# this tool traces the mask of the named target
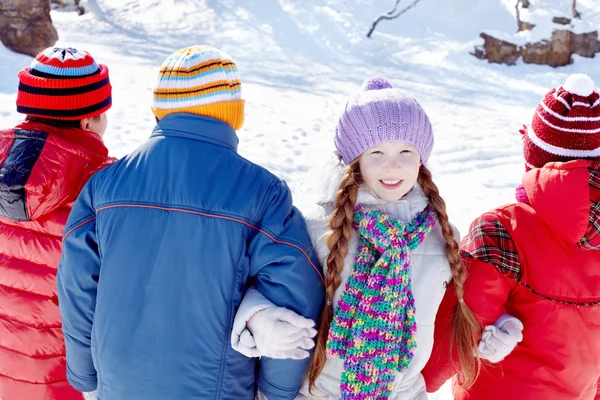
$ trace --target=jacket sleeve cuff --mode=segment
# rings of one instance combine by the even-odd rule
[[[271,302],[258,291],[254,287],[247,290],[234,319],[231,340],[232,347],[237,351],[249,357],[254,357],[255,349],[243,345],[240,340],[242,333],[247,330],[247,322],[258,312],[270,308],[276,307],[276,305]]]
[[[300,386],[295,390],[291,390],[278,387],[272,384],[265,379],[262,374],[259,374],[257,383],[259,390],[266,399],[271,400],[295,400],[300,390]]]
[[[97,375],[89,376],[90,377],[83,378],[74,373],[67,364],[67,379],[73,388],[80,392],[94,392],[97,388]]]

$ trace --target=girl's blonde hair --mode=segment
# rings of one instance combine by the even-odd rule
[[[313,358],[308,371],[309,386],[311,394],[315,383],[326,363],[326,345],[333,316],[333,303],[334,294],[341,284],[341,274],[353,231],[353,219],[359,188],[362,183],[358,158],[347,167],[341,181],[335,202],[335,207],[329,222],[330,228],[326,236],[327,244],[330,251],[326,263],[327,269],[325,278],[326,302],[319,321],[317,341]],[[475,357],[480,326],[472,313],[464,302],[460,301],[455,312],[452,330],[452,344],[457,346],[463,380],[463,386],[468,387],[475,381],[480,369],[480,360]],[[460,258],[459,246],[453,235],[453,231],[446,212],[446,205],[432,179],[430,171],[421,165],[418,177],[418,182],[434,208],[446,243],[446,252],[458,298],[462,300],[464,292],[464,284],[466,277],[466,270]]]
[[[453,347],[456,346],[459,358],[462,380],[461,384],[465,389],[471,386],[479,374],[481,367],[480,359],[476,357],[479,337],[481,330],[480,326],[475,316],[463,300],[464,292],[464,284],[467,277],[467,272],[459,253],[459,245],[453,235],[453,230],[448,218],[445,202],[439,193],[437,185],[433,182],[431,173],[426,167],[421,166],[418,178],[418,182],[434,208],[446,243],[446,253],[450,266],[453,280],[459,301],[454,312],[454,316],[451,335],[450,356],[452,360]]]

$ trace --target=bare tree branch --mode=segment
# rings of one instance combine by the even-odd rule
[[[389,12],[386,14],[389,16],[394,15],[392,14],[396,11],[399,4],[401,0],[396,0],[396,2],[394,8]]]
[[[581,13],[577,11],[576,6],[576,0],[573,0],[572,3],[572,7],[571,11],[572,15],[572,18],[581,19]]]
[[[521,2],[521,0],[517,0],[516,3],[515,7],[516,11],[516,16],[518,28],[518,33],[521,29],[521,23],[519,6]]]
[[[374,21],[371,28],[366,36],[371,39],[371,36],[379,22],[383,20],[390,20],[398,18],[400,16],[415,6],[421,0],[414,0],[411,4],[400,11],[396,15],[393,14],[396,10],[401,0],[396,0],[396,3],[394,9],[386,14],[387,15],[382,15]]]

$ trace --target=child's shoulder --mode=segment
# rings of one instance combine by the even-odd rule
[[[333,205],[328,203],[316,203],[306,208],[303,212],[305,220],[308,225],[316,227],[322,225],[328,225],[330,216],[333,211]]]
[[[333,205],[329,203],[316,203],[306,208],[303,212],[308,232],[314,244],[316,244],[325,234],[329,228],[329,218],[333,210]]]

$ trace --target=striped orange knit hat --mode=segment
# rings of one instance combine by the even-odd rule
[[[526,170],[543,167],[547,162],[566,161],[577,159],[600,159],[600,94],[594,88],[594,82],[585,74],[573,74],[567,78],[562,87],[550,90],[538,105],[531,124],[520,132],[524,135],[524,153],[526,165]]]
[[[227,53],[209,46],[193,46],[178,50],[165,60],[160,69],[153,93],[153,100],[152,111],[159,120],[171,113],[189,113],[214,118],[228,123],[235,130],[241,129],[244,121],[244,102],[241,98],[241,86],[236,65]]]
[[[19,83],[16,105],[19,113],[43,118],[65,120],[78,120],[99,115],[107,111],[112,106],[112,90],[109,79],[108,68],[104,65],[96,63],[89,53],[72,48],[60,48],[52,47],[40,52],[30,66],[21,70],[18,75]]]

